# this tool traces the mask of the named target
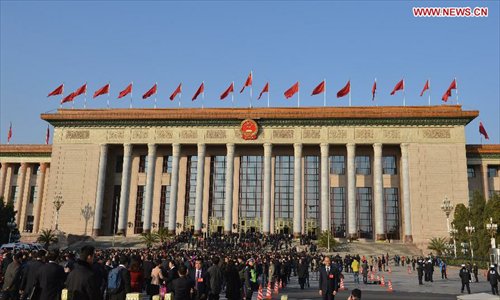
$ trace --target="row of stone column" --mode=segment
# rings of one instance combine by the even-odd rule
[[[373,178],[375,229],[376,239],[381,240],[385,239],[382,165],[382,143],[373,144],[374,152],[374,167]],[[355,144],[350,142],[347,146],[347,185],[348,237],[357,238],[356,198]],[[118,232],[122,234],[126,231],[129,201],[132,144],[124,144],[123,173],[121,187],[118,226]],[[329,175],[329,152],[330,144],[324,143],[320,144],[321,159],[321,231],[330,230]],[[263,206],[262,215],[263,234],[271,233],[271,173],[272,143],[264,143]],[[234,157],[235,145],[228,142],[227,146],[224,218],[224,230],[227,234],[232,231],[233,217],[233,189]],[[157,144],[148,144],[148,164],[145,193],[143,232],[151,232],[151,225],[154,179]],[[401,161],[402,169],[401,173],[405,240],[411,239],[411,215],[409,185],[408,152],[408,144],[401,144]],[[198,150],[194,228],[195,233],[200,233],[202,228],[204,165],[206,153],[206,144],[199,143]],[[179,174],[180,144],[172,144],[172,166],[168,231],[175,234]],[[302,168],[302,143],[294,143],[294,150],[294,220],[302,220],[302,209],[303,205],[302,192],[303,179]],[[94,234],[98,235],[101,224],[108,146],[101,145],[94,226]],[[293,235],[300,235],[302,231],[302,222],[298,221],[293,223]]]

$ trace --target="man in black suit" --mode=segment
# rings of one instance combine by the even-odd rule
[[[338,269],[332,266],[330,258],[327,255],[324,259],[324,266],[320,267],[319,282],[319,293],[323,300],[333,300],[338,290],[339,275]]]
[[[191,279],[195,282],[194,297],[195,300],[203,300],[208,299],[208,295],[210,291],[210,280],[209,275],[206,270],[202,269],[202,260],[198,258],[195,261],[195,268],[190,275]]]
[[[50,251],[47,256],[48,263],[42,265],[38,273],[37,281],[40,288],[39,298],[31,298],[34,299],[45,300],[60,299],[62,290],[64,287],[64,282],[66,278],[66,273],[64,272],[64,268],[57,263],[56,262],[58,256],[58,252]]]
[[[167,291],[169,292],[173,291],[173,281],[179,277],[178,275],[178,271],[173,260],[169,260],[168,262],[168,266],[169,268],[165,277],[166,277],[165,282],[167,287]]]
[[[191,299],[191,295],[194,287],[194,283],[187,275],[187,269],[184,265],[180,265],[178,270],[179,278],[175,279],[172,283],[174,298],[174,300],[186,300]]]
[[[39,292],[39,286],[35,287],[37,276],[41,267],[44,265],[40,258],[40,256],[38,252],[35,251],[31,253],[31,260],[26,263],[22,270],[22,278],[20,288],[20,294],[22,295],[21,299],[24,300],[30,299],[31,294],[34,292],[34,294],[31,299],[38,299]]]

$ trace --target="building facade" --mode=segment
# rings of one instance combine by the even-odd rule
[[[21,232],[34,232],[55,226],[56,213],[52,203],[56,198],[64,201],[58,218],[59,229],[75,234],[111,235],[115,233],[132,235],[164,228],[173,233],[191,229],[196,233],[255,231],[266,233],[312,234],[331,229],[337,238],[356,238],[364,240],[397,240],[424,245],[430,237],[447,235],[446,219],[439,207],[446,196],[453,204],[468,203],[472,189],[488,195],[499,191],[500,145],[481,146],[465,144],[465,126],[478,115],[478,111],[463,111],[460,106],[433,106],[429,107],[321,107],[291,108],[213,109],[112,109],[94,110],[62,109],[54,113],[40,115],[54,127],[53,146],[0,146],[0,194],[13,201],[18,212],[17,219]]]

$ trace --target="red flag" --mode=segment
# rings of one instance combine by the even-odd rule
[[[204,93],[204,82],[202,82],[202,83],[198,89],[195,93],[193,97],[192,96],[192,101],[196,100],[199,95],[203,93]]]
[[[377,85],[376,78],[372,87],[372,101],[374,101],[377,87]]]
[[[317,86],[316,86],[312,92],[311,96],[314,95],[315,95],[325,92],[325,81],[323,81]]]
[[[442,101],[447,102],[448,98],[451,97],[452,93],[452,89],[456,89],[457,88],[456,79],[454,79],[445,93],[442,97]]]
[[[231,83],[229,87],[220,95],[220,99],[222,100],[226,98],[229,94],[229,93],[233,93],[234,91],[234,83]]]
[[[429,80],[427,80],[423,88],[423,89],[420,94],[421,98],[423,96],[424,92],[430,88]]]
[[[339,90],[337,94],[337,98],[340,98],[345,96],[349,94],[350,92],[350,79],[345,86],[340,90]]]
[[[481,121],[479,125],[479,130],[480,134],[482,134],[485,138],[485,139],[489,140],[489,137]]]
[[[46,136],[45,142],[48,146],[49,142],[50,136],[50,131],[49,126],[47,127]]]
[[[75,96],[76,97],[83,94],[86,94],[87,90],[87,83],[86,83],[83,85],[74,92]]]
[[[297,82],[293,85],[287,90],[284,93],[285,98],[288,99],[290,98],[299,91],[299,82]]]
[[[182,84],[181,82],[169,98],[172,102],[176,96],[180,93],[182,93]]]
[[[61,104],[68,102],[69,102],[73,101],[76,96],[74,91],[73,93],[71,93],[61,100]]]
[[[252,72],[250,72],[250,74],[248,76],[244,85],[240,91],[241,94],[244,91],[245,87],[253,85],[252,84],[253,80],[252,76]]]
[[[390,95],[394,95],[396,91],[403,90],[404,90],[404,79],[402,79],[402,80],[398,82],[390,94]]]
[[[118,99],[122,98],[131,93],[132,93],[133,85],[133,83],[130,83],[126,88],[119,93]]]
[[[145,93],[142,97],[144,99],[146,99],[153,95],[157,93],[157,83],[155,83],[153,87]]]
[[[258,99],[259,100],[263,94],[264,93],[268,93],[269,91],[269,83],[268,81],[260,93]]]
[[[10,122],[10,125],[7,138],[7,142],[10,143],[13,133],[12,135],[12,122]]]
[[[51,92],[49,93],[47,97],[58,95],[62,95],[64,91],[64,84],[62,84],[59,86]]]
[[[98,90],[94,93],[93,98],[95,98],[102,95],[107,94],[109,94],[110,85],[109,83],[107,84]]]

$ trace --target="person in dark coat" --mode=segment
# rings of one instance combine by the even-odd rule
[[[229,300],[241,300],[241,282],[240,278],[239,273],[236,267],[235,262],[230,260],[227,265],[225,272],[226,284],[226,298]]]
[[[18,299],[19,292],[19,288],[21,281],[21,276],[22,254],[23,253],[19,252],[14,255],[13,260],[8,266],[4,274],[4,280],[3,284],[2,289],[3,296],[5,300]]]
[[[173,300],[188,300],[192,299],[191,295],[192,295],[194,287],[194,283],[187,275],[187,269],[184,265],[180,265],[178,269],[178,273],[179,277],[172,282],[173,290]]]
[[[195,286],[194,291],[194,295],[193,299],[198,300],[203,300],[207,299],[210,292],[210,277],[206,270],[202,268],[202,259],[195,259],[195,267],[193,271],[190,275],[191,280],[194,281]]]
[[[64,272],[64,268],[57,263],[56,262],[58,256],[57,252],[52,251],[47,254],[48,263],[42,265],[37,273],[37,285],[40,287],[39,298],[31,298],[31,300],[35,299],[44,300],[61,299],[61,293],[64,286],[64,282],[66,278],[66,273]]]
[[[306,281],[307,276],[308,278],[308,265],[306,260],[302,258],[299,260],[297,271],[298,279],[301,291],[302,289],[303,291]]]
[[[128,269],[128,265],[129,261],[127,256],[125,255],[121,255],[119,259],[119,266],[116,268],[120,268],[121,280],[121,282],[119,290],[115,293],[111,295],[110,295],[109,299],[112,300],[125,300],[126,298],[126,294],[131,292],[131,280],[130,273]]]
[[[495,267],[495,265],[490,265],[490,269],[487,274],[487,279],[490,283],[493,296],[494,295],[499,295],[498,283],[500,280],[500,276]]]
[[[338,269],[331,265],[331,260],[327,255],[324,259],[324,265],[320,267],[319,272],[319,293],[323,300],[333,300],[338,290],[338,286],[340,278],[339,279],[340,273],[339,275]]]
[[[219,300],[219,296],[222,288],[223,277],[222,273],[221,268],[219,265],[220,261],[219,257],[214,257],[212,260],[212,266],[209,267],[207,271],[209,278],[210,282],[209,283],[210,290],[208,298],[210,300]]]
[[[471,276],[470,271],[466,268],[465,264],[462,264],[462,267],[459,273],[459,278],[460,276],[462,285],[461,287],[461,293],[465,292],[464,291],[464,287],[466,287],[469,295],[470,294],[471,294],[469,282],[471,278]]]
[[[38,274],[41,268],[45,264],[41,260],[38,252],[34,251],[36,252],[31,253],[31,260],[25,264],[22,270],[22,278],[20,286],[21,299],[25,300],[29,299],[33,291],[34,293],[31,299],[39,299],[39,286],[35,287]]]
[[[169,292],[169,293],[173,291],[173,281],[178,278],[179,278],[178,271],[174,261],[172,260],[171,259],[168,263],[169,268],[167,272],[165,281],[167,288],[167,292]]]
[[[151,259],[153,259],[151,255],[148,255],[144,261],[143,262],[142,266],[143,270],[143,274],[145,285],[145,289],[147,294],[150,295],[151,287],[151,272],[155,266]]]
[[[99,287],[97,286],[95,276],[92,267],[95,249],[93,246],[88,245],[81,248],[79,258],[74,265],[74,269],[69,273],[66,281],[66,285],[68,292],[68,300],[99,300],[103,298],[99,291]]]

